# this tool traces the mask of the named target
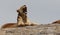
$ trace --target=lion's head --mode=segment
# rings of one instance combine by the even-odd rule
[[[27,6],[25,5],[21,6],[17,11],[19,13],[23,13],[27,14]]]

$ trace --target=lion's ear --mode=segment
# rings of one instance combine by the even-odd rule
[[[19,10],[16,11],[19,12]]]

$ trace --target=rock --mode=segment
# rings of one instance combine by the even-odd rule
[[[10,28],[0,29],[0,35],[60,35],[60,24],[47,24],[43,25],[31,26],[20,27],[16,28],[18,27],[14,28]]]
[[[55,20],[57,21],[52,22],[52,24],[60,24],[60,20]]]

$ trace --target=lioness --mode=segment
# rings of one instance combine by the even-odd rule
[[[25,5],[21,6],[17,11],[18,14],[17,19],[17,23],[8,23],[2,26],[2,28],[10,28],[23,26],[33,26],[37,24],[34,24],[31,22],[30,21],[27,17],[27,6]]]

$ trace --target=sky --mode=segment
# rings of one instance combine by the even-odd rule
[[[60,18],[59,14],[60,16],[60,0],[0,0],[0,25],[4,25],[3,24],[14,22],[13,23],[17,22],[17,14],[16,10],[21,6],[23,5],[27,5],[28,11],[28,18],[33,22],[37,22],[39,24],[47,24],[52,22],[56,20],[59,20]]]

